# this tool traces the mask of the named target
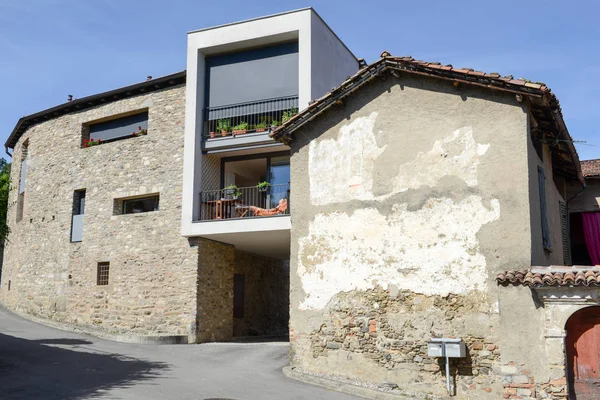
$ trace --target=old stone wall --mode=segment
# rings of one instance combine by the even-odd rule
[[[520,347],[520,343],[501,343],[498,291],[494,278],[498,271],[531,264],[532,237],[530,220],[527,109],[510,94],[450,84],[445,81],[405,76],[374,81],[344,100],[345,105],[333,109],[294,133],[291,162],[294,212],[291,246],[291,318],[292,366],[314,373],[332,373],[377,384],[394,385],[416,397],[445,397],[445,378],[439,361],[427,357],[425,343],[432,337],[460,337],[466,341],[469,357],[453,363],[453,378],[456,382],[457,398],[482,399],[502,398],[504,391],[501,371],[503,346]]]
[[[8,219],[12,235],[6,249],[0,301],[7,307],[40,317],[108,332],[147,335],[186,335],[191,342],[196,340],[196,299],[198,259],[198,245],[180,236],[185,96],[185,88],[180,86],[109,103],[87,110],[62,116],[31,127],[15,146],[13,164],[20,166],[23,142],[28,141],[28,162],[23,219],[17,223],[17,191],[20,168],[12,169]],[[149,115],[148,134],[82,149],[83,123],[146,109]],[[113,215],[114,199],[158,193],[160,198],[158,211],[127,215]],[[70,237],[74,190],[87,189],[82,243],[70,243]],[[98,262],[110,262],[110,277],[108,286],[98,286],[96,280]]]
[[[198,280],[198,296],[197,300],[198,314],[198,342],[220,341],[229,340],[233,335],[233,278],[236,254],[234,246],[209,240],[199,239]]]
[[[289,262],[282,260],[266,257],[241,251],[236,251],[235,264],[235,273],[244,275],[245,291],[244,318],[234,318],[234,336],[288,335],[289,309]]]

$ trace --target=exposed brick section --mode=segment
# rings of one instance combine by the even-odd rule
[[[425,382],[430,381],[438,387],[440,380],[445,379],[445,360],[427,356],[427,343],[432,334],[438,336],[442,333],[430,332],[421,332],[416,322],[410,318],[399,328],[397,321],[390,321],[389,317],[399,313],[409,316],[430,305],[445,312],[445,321],[450,321],[470,306],[466,300],[458,296],[451,296],[447,299],[419,295],[409,292],[400,292],[396,298],[390,297],[389,292],[378,289],[364,292],[345,293],[338,295],[334,306],[329,309],[329,320],[310,335],[311,346],[314,358],[327,357],[333,352],[342,351],[359,354],[390,370],[399,369],[419,370],[421,379]],[[494,342],[483,337],[463,336],[469,355],[465,358],[451,360],[451,374],[456,377],[459,392],[477,392],[492,393],[494,383],[501,379],[493,374],[493,366],[499,362],[500,350]],[[427,316],[414,314],[414,319],[427,320]]]
[[[534,377],[530,375],[530,371],[517,366],[514,362],[509,362],[508,364],[501,367],[501,371],[504,373],[503,378],[503,399],[533,400],[538,399],[563,400],[568,398],[566,377],[546,382],[536,382]]]

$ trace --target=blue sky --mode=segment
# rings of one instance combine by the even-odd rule
[[[600,158],[600,129],[595,117],[600,108],[596,79],[600,74],[600,24],[596,23],[600,10],[600,3],[594,1],[528,0],[496,2],[435,0],[424,2],[397,0],[376,1],[292,0],[202,0],[137,1],[131,0],[0,0],[0,75],[4,78],[0,111],[0,140],[3,144],[19,117],[63,103],[70,93],[77,98],[143,81],[148,74],[157,77],[185,69],[186,32],[211,26],[309,6],[313,7],[356,55],[372,63],[384,49],[395,55],[411,55],[415,58],[522,77],[547,83],[560,100],[567,125],[574,139],[588,142],[577,146],[581,159]]]

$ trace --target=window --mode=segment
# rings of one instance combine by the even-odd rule
[[[109,284],[109,269],[110,263],[108,262],[99,262],[97,268],[97,284],[98,286],[107,285]]]
[[[115,214],[132,214],[143,213],[147,212],[158,211],[159,207],[159,195],[152,195],[152,196],[133,198],[116,200],[115,209]]]
[[[92,139],[95,141],[108,142],[144,134],[147,133],[148,125],[148,112],[144,111],[133,115],[129,115],[102,122],[94,123],[84,126],[84,135],[83,139]]]
[[[18,222],[22,221],[24,213],[25,190],[27,169],[29,157],[28,147],[29,141],[27,140],[22,144],[21,159],[21,164],[20,175],[19,188],[17,202],[17,210],[16,221]]]
[[[543,247],[547,250],[551,250],[551,242],[548,224],[547,215],[546,193],[545,182],[545,175],[544,171],[542,167],[538,167],[538,181],[540,201],[540,211],[542,230]]]
[[[240,274],[234,274],[234,282],[233,305],[233,318],[244,318],[245,289],[245,279],[244,275]]]
[[[85,199],[86,193],[85,189],[84,189],[74,191],[73,202],[72,222],[71,237],[71,242],[82,242],[83,226],[83,218],[85,207]]]

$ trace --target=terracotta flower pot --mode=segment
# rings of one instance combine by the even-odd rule
[[[228,136],[229,132],[226,130],[221,130],[221,134],[223,137]]]
[[[216,136],[216,132],[210,132],[210,138],[215,138]]]
[[[265,132],[266,130],[266,128],[257,128],[256,127],[255,132]]]
[[[234,130],[232,131],[234,135],[239,135],[248,133],[247,132],[247,130]]]

